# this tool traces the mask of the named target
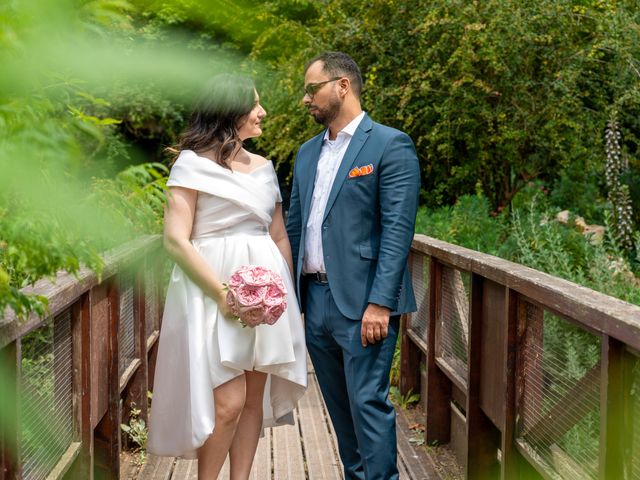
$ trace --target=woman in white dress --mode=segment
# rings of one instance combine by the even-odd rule
[[[246,151],[242,146],[243,140],[261,135],[261,121],[266,115],[252,81],[244,77],[225,75],[216,77],[198,103],[178,146],[179,154],[170,172],[164,235],[165,248],[176,263],[168,287],[159,346],[151,411],[148,449],[152,454],[198,458],[198,474],[200,479],[216,479],[228,454],[231,480],[248,479],[259,437],[264,427],[293,422],[292,412],[307,386],[306,357],[303,327],[291,277],[292,257],[282,215],[281,198],[273,164],[260,156]],[[225,301],[224,283],[237,268],[244,265],[261,265],[281,273],[288,291],[288,307],[276,324],[245,328],[230,313]]]

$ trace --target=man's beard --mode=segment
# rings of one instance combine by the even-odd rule
[[[331,122],[336,119],[340,111],[341,103],[339,99],[334,97],[335,98],[331,98],[330,102],[327,108],[322,109],[314,105],[315,111],[310,113],[316,122],[325,126],[328,127]]]

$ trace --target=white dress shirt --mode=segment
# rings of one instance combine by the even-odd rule
[[[322,234],[322,223],[328,199],[337,171],[351,140],[365,113],[361,112],[337,134],[335,140],[329,140],[329,128],[325,133],[317,167],[309,218],[306,225],[305,248],[305,255],[303,263],[303,273],[326,272],[323,257]]]

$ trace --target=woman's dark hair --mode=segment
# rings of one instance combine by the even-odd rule
[[[255,106],[255,84],[250,78],[238,75],[222,74],[214,77],[209,81],[196,103],[185,130],[181,136],[176,147],[169,150],[176,154],[181,150],[189,149],[198,152],[212,150],[215,161],[225,168],[230,168],[227,162],[242,148],[242,142],[238,135],[238,129],[240,122]]]

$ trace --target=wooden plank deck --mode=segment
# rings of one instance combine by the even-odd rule
[[[295,425],[266,429],[265,434],[259,441],[258,447],[251,474],[251,480],[343,480],[344,476],[338,455],[335,435],[326,411],[313,369],[309,363],[308,389],[294,413]],[[123,461],[120,478],[126,480],[197,480],[197,460],[186,460],[167,457],[157,457],[150,455],[143,467],[135,468]],[[423,480],[440,479],[425,453],[413,448],[403,432],[402,421],[399,415],[398,428],[398,436],[400,480]],[[229,480],[229,469],[227,460],[219,478],[223,480]]]

